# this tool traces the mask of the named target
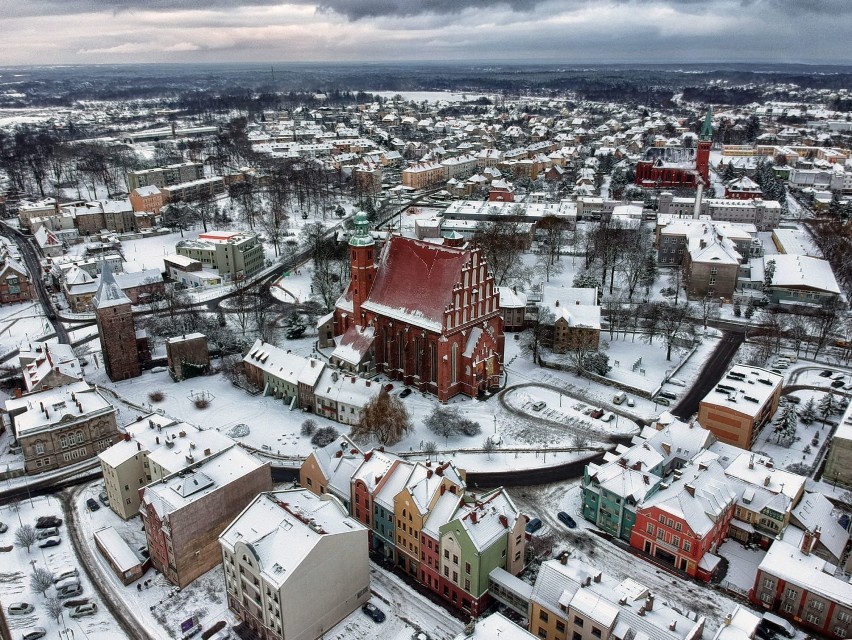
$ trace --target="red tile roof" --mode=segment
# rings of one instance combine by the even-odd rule
[[[462,280],[462,267],[470,258],[471,250],[448,247],[397,236],[392,236],[382,252],[376,278],[368,298],[363,307],[382,315],[390,315],[415,325],[439,331],[443,323],[443,312],[452,299],[453,286]]]

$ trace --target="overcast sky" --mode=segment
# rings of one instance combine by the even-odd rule
[[[852,30],[852,0],[319,0],[291,0],[288,4],[273,0],[0,0],[0,23],[4,24],[0,64],[65,64],[163,62],[471,60],[476,61],[586,63],[627,62],[664,63],[732,61],[828,63],[851,64],[849,43]]]

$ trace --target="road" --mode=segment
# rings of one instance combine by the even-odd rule
[[[30,280],[34,287],[45,312],[54,329],[59,342],[66,344],[70,343],[68,332],[62,323],[57,318],[49,295],[45,287],[42,277],[42,272],[38,255],[29,238],[24,234],[3,222],[0,226],[0,233],[16,243],[30,275]]]
[[[706,362],[694,384],[675,407],[671,411],[674,415],[683,420],[689,420],[698,410],[698,406],[701,400],[719,381],[737,352],[744,339],[744,333],[725,331],[718,345]]]

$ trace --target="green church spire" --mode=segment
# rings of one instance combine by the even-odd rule
[[[712,107],[708,106],[706,116],[700,132],[700,139],[710,141],[712,140],[713,132],[712,111]]]
[[[362,211],[357,214],[354,219],[355,232],[350,238],[349,242],[350,246],[368,246],[374,244],[374,239],[370,232],[370,223],[366,213]]]

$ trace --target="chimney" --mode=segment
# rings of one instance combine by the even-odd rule
[[[805,530],[801,544],[800,551],[805,555],[809,555],[813,545],[814,538],[810,531]]]
[[[504,528],[508,528],[508,519],[506,515],[502,514],[501,513],[498,517],[498,518],[501,524]]]
[[[754,467],[754,455],[753,452],[750,456],[749,465],[749,469],[753,469]]]
[[[567,552],[563,552],[560,557],[560,562],[562,565],[566,565],[567,563],[568,556]]]
[[[473,524],[476,524],[478,519],[477,513],[476,511],[472,511],[470,515],[471,515],[471,520]]]
[[[645,607],[646,611],[652,611],[653,609],[654,602],[654,598],[653,594],[649,593],[646,598]]]
[[[123,440],[126,441],[130,441],[131,439],[131,437],[129,433],[124,433],[123,436]]]
[[[639,616],[644,617],[645,615],[646,610],[644,606],[639,609],[638,614]]]
[[[155,439],[156,440],[156,444],[158,445],[160,444],[160,440],[158,435]]]
[[[767,475],[764,480],[763,485],[764,487],[768,487],[771,481],[771,476],[769,475]]]
[[[674,620],[670,623],[669,628],[669,630],[674,631],[676,630],[676,626],[677,622],[678,621]]]
[[[368,380],[366,382],[366,387],[370,387],[371,386],[371,382],[372,381]],[[354,380],[353,381],[354,383]]]
[[[429,479],[432,477],[433,473],[434,472],[430,469],[427,469],[427,479]]]
[[[316,363],[316,361],[312,359],[311,358],[310,363],[311,368],[314,368]]]
[[[206,456],[210,456],[211,454],[211,450],[210,448],[206,448],[204,451],[204,455]]]
[[[440,490],[440,494],[442,497],[445,493],[446,489],[446,485],[442,484],[441,483]]]
[[[371,451],[369,451],[364,454],[364,462],[369,461],[373,454],[373,452]]]
[[[692,484],[687,484],[685,487],[686,490],[692,498],[695,494],[695,488]]]
[[[137,450],[140,451],[141,451],[141,443],[137,441]]]
[[[343,456],[343,452],[341,451],[337,451],[335,455],[336,458],[340,458]]]
[[[602,574],[600,573],[598,573],[594,575],[593,580],[595,583],[599,583],[601,582]]]
[[[814,534],[815,544],[820,541],[821,533],[821,526],[817,526],[815,529]]]

